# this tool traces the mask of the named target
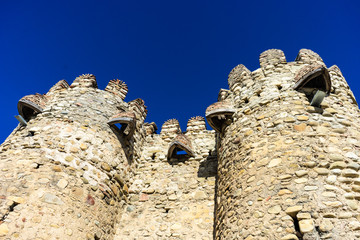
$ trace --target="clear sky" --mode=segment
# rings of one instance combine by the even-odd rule
[[[36,93],[46,93],[51,86],[61,79],[66,79],[70,84],[79,74],[90,73],[95,74],[100,89],[104,89],[110,79],[118,78],[128,83],[129,93],[125,100],[130,101],[140,96],[148,107],[148,122],[155,121],[160,130],[164,121],[171,118],[177,118],[180,122],[182,130],[185,131],[187,120],[193,116],[199,115],[204,116],[206,107],[216,101],[219,88],[227,88],[227,77],[232,68],[241,63],[252,71],[259,68],[259,54],[267,49],[276,48],[283,50],[288,62],[293,61],[301,48],[311,49],[321,56],[328,67],[334,64],[339,66],[358,100],[360,100],[359,64],[360,48],[360,2],[343,0],[311,1],[304,0],[298,1],[232,1],[198,1],[194,0],[168,1],[99,1],[91,0],[81,1],[53,0],[13,1],[1,0],[0,5],[0,63],[1,95],[0,142],[4,141],[18,123],[14,117],[17,113],[17,102],[23,96]]]

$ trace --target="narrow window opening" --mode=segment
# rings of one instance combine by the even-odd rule
[[[314,78],[307,82],[304,86],[304,88],[312,88],[321,89],[325,90],[326,89],[325,80],[323,76],[324,75],[319,75],[321,76],[318,76]]]
[[[118,123],[114,124],[114,125],[117,129],[120,134],[129,135],[130,131],[130,127],[128,127],[128,124],[124,123]]]
[[[27,121],[29,121],[32,117],[36,115],[36,112],[32,109],[28,107],[23,107],[22,111],[23,113],[24,119]]]
[[[135,130],[136,126],[135,116],[133,113],[129,112],[123,112],[119,113],[114,116],[107,122],[114,132],[121,135],[124,137],[128,138],[132,136]]]
[[[296,82],[294,89],[305,94],[312,106],[316,107],[320,107],[321,103],[326,96],[330,94],[331,90],[331,82],[329,74],[327,70],[324,66],[315,65],[313,66],[305,66],[304,68],[300,69],[298,73],[295,78]]]
[[[182,158],[189,157],[188,153],[184,150],[180,148],[175,148],[171,157],[174,158]]]
[[[174,140],[169,146],[167,157],[168,160],[170,164],[175,164],[186,161],[190,158],[195,156],[192,149],[190,140],[183,134],[181,133],[176,136]]]
[[[187,152],[183,150],[179,150],[181,151],[177,151],[176,154],[176,155],[180,156],[184,156],[187,155]]]

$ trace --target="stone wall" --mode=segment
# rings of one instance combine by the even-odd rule
[[[115,239],[163,239],[213,239],[214,192],[215,186],[216,164],[215,135],[214,131],[206,130],[204,117],[195,117],[189,120],[186,133],[182,133],[178,122],[175,118],[164,123],[160,135],[149,129],[143,153],[135,178],[134,182],[129,189],[129,204],[126,208],[118,226]],[[193,157],[183,155],[175,159],[168,158],[168,151],[171,144],[176,138],[178,134],[184,134],[190,142],[186,143],[192,146]]]
[[[332,85],[330,95],[324,99],[319,108],[310,105],[312,95],[304,90],[294,90],[295,78],[300,69],[307,65],[319,64],[321,57],[309,50],[301,50],[295,62],[286,63],[284,55],[277,50],[268,50],[260,56],[261,69],[251,72],[251,78],[247,71],[243,74],[245,68],[235,68],[229,76],[229,84],[238,88],[232,87],[227,100],[232,102],[235,110],[232,121],[221,133],[221,139],[218,151],[219,155],[217,188],[215,234],[218,239],[358,239],[360,235],[360,227],[359,202],[360,198],[359,165],[360,148],[359,110],[353,95],[339,69],[335,66],[328,69]],[[314,86],[321,88],[323,86],[309,84],[305,87]]]
[[[218,95],[218,101],[207,108],[205,115],[213,130],[206,130],[205,118],[197,116],[189,119],[186,131],[182,131],[176,118],[164,123],[158,135],[156,123],[144,123],[147,113],[143,100],[124,101],[128,90],[127,85],[118,79],[110,81],[104,91],[98,89],[95,76],[90,74],[80,76],[70,85],[64,80],[59,81],[45,94],[36,94],[23,97],[18,104],[19,113],[27,123],[19,125],[0,147],[0,239],[241,239],[360,239],[360,179],[359,175],[360,147],[359,111],[356,101],[339,68],[335,66],[327,68],[320,56],[308,49],[301,49],[294,62],[288,62],[282,50],[270,49],[260,54],[260,68],[252,72],[240,64],[231,71],[228,78],[229,90],[221,89]]]
[[[29,119],[27,127],[19,125],[0,147],[0,172],[1,236],[7,239],[111,239],[115,232],[114,226],[121,215],[123,205],[128,202],[128,189],[133,179],[137,156],[141,150],[141,145],[145,136],[145,130],[142,126],[143,119],[132,105],[123,101],[124,93],[114,95],[114,87],[109,91],[103,91],[96,88],[96,80],[94,76],[89,74],[78,77],[70,87],[66,82],[61,81],[52,88],[48,94],[42,95],[46,100],[41,105],[41,112],[31,112],[31,108],[41,103],[33,102],[29,105],[19,104],[19,108],[23,109]],[[137,123],[134,135],[129,138],[124,138],[116,128],[110,127],[107,123],[116,112],[130,111],[137,115]],[[112,86],[117,83],[110,82]]]
[[[171,119],[165,123],[160,134],[156,134],[156,123],[144,123],[147,111],[143,100],[137,99],[127,103],[123,101],[128,90],[126,84],[119,80],[111,80],[105,91],[97,89],[96,76],[89,74],[79,76],[70,86],[65,80],[61,80],[51,88],[47,94],[38,94],[26,96],[19,101],[18,108],[20,115],[28,122],[26,126],[20,124],[0,147],[0,168],[4,176],[0,181],[0,196],[1,210],[0,237],[6,239],[134,239],[147,237],[167,239],[211,239],[213,234],[214,190],[217,165],[215,143],[215,131],[206,130],[205,120],[202,116],[189,119],[187,131],[182,132],[177,120]],[[183,148],[191,154],[177,155]]]

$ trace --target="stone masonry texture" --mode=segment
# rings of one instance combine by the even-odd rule
[[[146,123],[147,108],[141,98],[126,102],[127,84],[117,79],[111,80],[105,90],[98,89],[95,75],[85,74],[77,77],[71,85],[61,79],[45,94],[26,95],[18,101],[18,111],[27,124],[19,124],[0,147],[0,239],[87,239],[91,240],[104,239],[162,239],[231,240],[235,239],[260,240],[360,239],[360,112],[356,101],[338,66],[327,67],[322,58],[311,50],[301,49],[294,62],[288,61],[282,50],[270,49],[260,54],[260,68],[252,72],[240,64],[231,71],[228,78],[229,90],[221,89],[215,104],[204,106],[205,116],[191,117],[184,132],[176,119],[167,120],[158,131],[156,123]],[[206,129],[206,119],[215,130]]]

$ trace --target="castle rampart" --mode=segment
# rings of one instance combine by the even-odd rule
[[[229,75],[230,94],[224,101],[232,102],[236,111],[232,116],[232,122],[222,122],[220,135],[217,189],[215,231],[217,239],[356,239],[360,236],[358,179],[359,181],[359,110],[355,100],[338,67],[334,66],[327,69],[319,56],[311,51],[302,49],[294,62],[286,62],[284,54],[279,50],[268,50],[260,55],[261,68],[251,73],[242,65],[235,68]],[[327,95],[317,107],[315,103],[319,95],[316,91],[323,92]]]
[[[70,86],[63,80],[58,83],[46,94],[42,95],[38,94],[33,97],[24,97],[19,102],[19,113],[28,121],[26,126],[19,125],[1,146],[0,163],[0,168],[2,172],[0,193],[1,199],[1,225],[9,239],[105,239],[115,234],[115,225],[121,215],[122,207],[128,200],[128,187],[133,177],[136,164],[132,163],[139,157],[146,130],[142,127],[146,112],[141,101],[127,103],[123,101],[124,93],[116,94],[113,86],[111,91],[98,90],[95,76],[87,74],[77,78]],[[128,112],[136,118],[131,139],[124,138],[121,133],[107,124],[112,115],[118,112]],[[120,82],[109,82],[114,86]]]
[[[211,239],[213,234],[214,188],[215,184],[216,164],[215,135],[214,131],[206,130],[204,117],[193,117],[188,122],[186,132],[182,132],[179,123],[176,119],[170,119],[163,124],[160,134],[155,134],[156,124],[146,124],[148,134],[141,159],[134,182],[129,189],[130,197],[130,202],[121,219],[115,239],[135,239],[139,237],[158,239]]]
[[[270,49],[260,55],[260,68],[252,71],[240,64],[231,71],[228,78],[229,89],[220,89],[217,102],[206,108],[205,117],[213,130],[207,130],[204,117],[198,116],[190,118],[183,132],[177,119],[170,119],[163,124],[160,131],[155,123],[146,123],[147,109],[142,98],[124,102],[128,89],[125,83],[117,79],[110,81],[105,90],[99,90],[94,74],[84,74],[75,79],[70,86],[65,80],[58,81],[46,94],[27,95],[19,100],[18,107],[21,122],[0,147],[0,239],[232,239],[280,239],[284,240],[321,239],[360,239],[360,162],[360,148],[359,109],[355,99],[339,68],[335,66],[327,67],[319,55],[308,49],[300,50],[294,62],[288,62],[282,50]]]

